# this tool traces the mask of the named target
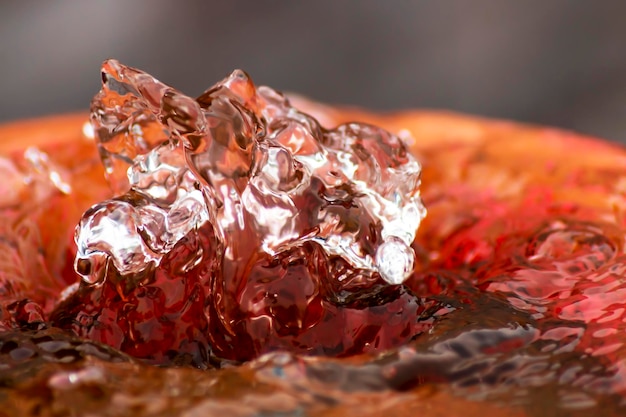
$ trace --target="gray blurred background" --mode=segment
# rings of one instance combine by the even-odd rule
[[[325,102],[351,104],[377,109],[417,107],[450,109],[474,114],[564,127],[626,143],[626,1],[594,0],[454,0],[424,1],[390,0],[245,1],[61,1],[0,2],[0,121],[85,109],[99,86],[99,65],[106,57],[114,57],[131,66],[139,67],[194,97],[238,66],[250,73],[257,84],[266,84],[281,90],[295,91]]]

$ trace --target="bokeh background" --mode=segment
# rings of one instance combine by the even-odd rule
[[[379,0],[253,1],[184,1],[149,0],[93,2],[61,0],[0,2],[0,121],[85,109],[99,86],[99,65],[106,57],[115,57],[127,64],[143,69],[194,97],[235,68],[246,69],[258,84],[267,84],[278,89],[298,92],[324,102],[347,104],[386,110],[411,107],[447,109],[486,116],[553,125],[626,143],[626,2],[615,0],[441,0],[435,1]]]

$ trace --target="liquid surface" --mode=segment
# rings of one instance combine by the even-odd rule
[[[326,131],[311,117],[298,111],[280,94],[266,87],[256,88],[246,74],[238,70],[194,100],[146,75],[111,60],[103,66],[103,88],[92,104],[92,122],[111,188],[127,191],[119,197],[95,205],[84,214],[76,233],[77,250],[76,269],[84,281],[52,315],[52,322],[90,339],[98,340],[156,364],[187,363],[203,368],[220,359],[244,361],[274,350],[332,356],[378,351],[401,345],[428,326],[419,320],[425,304],[399,287],[412,273],[415,254],[410,246],[425,212],[419,197],[420,166],[397,137],[371,125],[351,123]]]
[[[419,113],[384,117],[330,109],[302,101],[301,106],[329,126],[352,120],[365,120],[398,133],[407,140],[423,168],[422,198],[429,211],[411,246],[415,257],[413,274],[399,287],[380,279],[378,288],[354,286],[348,299],[329,297],[323,306],[351,310],[354,319],[334,328],[334,333],[363,332],[392,340],[395,331],[409,322],[415,324],[407,340],[394,339],[387,349],[315,353],[342,357],[313,356],[290,345],[241,365],[228,364],[228,349],[199,358],[171,351],[158,358],[153,352],[116,346],[120,338],[90,340],[80,330],[87,327],[76,312],[96,307],[115,324],[150,318],[185,306],[167,305],[165,294],[184,294],[181,298],[195,300],[194,287],[200,279],[187,259],[193,247],[210,248],[210,243],[191,239],[190,235],[218,239],[200,215],[192,232],[186,231],[162,257],[158,266],[174,265],[165,272],[175,275],[186,268],[191,282],[169,278],[141,281],[160,268],[131,271],[136,280],[129,286],[106,286],[120,274],[91,276],[92,269],[82,270],[79,287],[65,292],[65,301],[56,304],[47,300],[77,279],[71,268],[74,252],[69,242],[74,223],[54,214],[57,205],[85,207],[102,199],[106,185],[97,175],[97,162],[89,156],[82,165],[53,148],[11,154],[2,161],[17,185],[6,189],[3,213],[9,213],[17,226],[30,217],[33,233],[25,234],[15,226],[4,233],[2,242],[13,251],[11,261],[2,264],[4,332],[0,333],[0,353],[2,360],[0,398],[8,415],[62,415],[71,413],[101,415],[189,415],[227,413],[234,415],[340,415],[357,411],[363,415],[590,415],[624,415],[624,363],[624,226],[626,154],[622,149],[561,132],[445,115]],[[164,205],[166,214],[198,201],[189,186]],[[144,364],[148,360],[208,367],[203,371],[187,368],[158,368]],[[23,178],[33,178],[40,192],[20,196]],[[167,164],[168,174],[185,178],[173,158]],[[207,314],[189,303],[190,323]],[[162,339],[175,339],[178,327],[164,329]],[[93,185],[78,198],[75,193],[87,179]],[[96,300],[112,300],[108,309],[96,304]],[[50,327],[51,322],[73,331],[68,333]],[[36,197],[31,204],[17,206],[15,202]],[[188,327],[202,342],[201,328]],[[144,201],[124,198],[111,200],[117,203]],[[245,354],[253,356],[264,351],[255,347]],[[57,248],[55,257],[41,248]],[[125,350],[131,357],[99,342]],[[371,331],[362,327],[362,323],[373,323]],[[21,261],[20,269],[7,267]],[[14,271],[40,271],[38,275]],[[43,232],[55,224],[55,232]]]

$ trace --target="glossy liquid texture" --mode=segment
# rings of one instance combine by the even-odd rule
[[[109,259],[103,277],[84,269],[78,284],[65,292],[65,300],[54,305],[56,295],[77,278],[71,269],[73,256],[70,233],[81,210],[106,196],[94,159],[86,156],[81,166],[63,147],[16,153],[2,160],[4,169],[13,173],[13,186],[3,191],[2,213],[12,220],[1,225],[4,262],[0,267],[3,294],[0,342],[0,400],[7,415],[228,415],[380,415],[551,416],[624,415],[626,405],[625,366],[624,238],[626,229],[626,153],[623,149],[560,132],[447,116],[419,113],[399,118],[334,112],[305,102],[310,112],[333,123],[366,119],[394,130],[409,129],[415,139],[412,150],[423,164],[422,196],[429,213],[420,226],[412,247],[416,260],[413,273],[400,287],[380,279],[377,287],[353,285],[347,291],[327,280],[322,303],[298,311],[294,300],[307,300],[307,286],[286,286],[269,311],[283,321],[272,343],[294,340],[312,314],[336,314],[331,326],[315,321],[320,342],[303,339],[310,346],[342,346],[343,350],[310,350],[287,344],[240,366],[225,360],[227,350],[198,354],[214,344],[210,319],[203,328],[197,321],[207,316],[203,274],[216,265],[204,260],[216,259],[215,232],[210,218],[188,216],[197,201],[191,184],[170,196],[159,191],[159,182],[140,175],[130,178],[164,202],[153,209],[141,191],[94,206],[85,217],[117,211],[142,224],[128,207],[150,208],[150,215],[175,228],[160,241],[156,233],[142,233],[140,245],[150,241],[147,259],[158,258],[158,265],[128,272],[135,279],[128,282]],[[298,273],[312,281],[317,279],[315,265],[329,254],[307,241],[300,250],[268,259],[254,279],[265,285],[269,274],[287,282]],[[189,185],[173,151],[155,176]],[[100,333],[72,335],[52,327],[58,325],[79,333],[94,324]],[[245,355],[254,356],[264,350],[253,344],[241,343]],[[193,366],[178,368],[162,368],[146,365],[145,361]],[[186,233],[178,218],[188,218],[197,225]],[[55,171],[72,190],[64,192],[50,171]],[[121,257],[136,253],[137,244],[128,250],[113,255]],[[340,261],[334,270],[338,275],[350,267]],[[121,348],[136,359],[88,338]],[[189,344],[162,350],[183,339]],[[60,216],[71,208],[75,219]]]
[[[76,270],[85,280],[54,317],[56,323],[90,339],[102,341],[133,355],[160,364],[189,360],[198,367],[206,367],[213,358],[243,361],[280,348],[310,354],[337,356],[387,349],[404,343],[427,326],[416,320],[425,306],[398,287],[413,272],[414,254],[411,244],[425,212],[419,196],[420,166],[397,137],[371,125],[349,123],[327,131],[314,119],[292,107],[282,95],[266,87],[256,88],[245,73],[238,71],[194,100],[142,73],[111,60],[103,66],[103,88],[92,104],[92,119],[99,149],[112,188],[128,191],[120,197],[97,204],[84,215],[77,230]],[[360,329],[344,334],[335,331],[358,321]],[[397,325],[384,325],[398,315]]]

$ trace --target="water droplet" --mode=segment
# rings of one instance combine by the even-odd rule
[[[376,264],[382,278],[391,285],[398,285],[403,283],[410,275],[413,269],[414,261],[414,253],[412,249],[400,239],[390,239],[378,247],[376,255]]]

